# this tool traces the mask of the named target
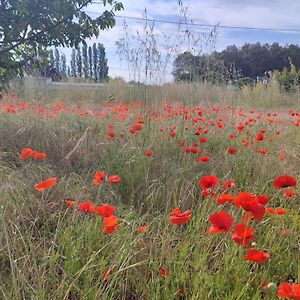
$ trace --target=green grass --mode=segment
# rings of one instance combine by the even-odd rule
[[[299,144],[296,140],[299,135],[299,127],[283,124],[268,124],[261,120],[249,129],[253,137],[261,129],[267,129],[267,136],[271,136],[276,128],[283,134],[271,142],[265,141],[251,147],[242,146],[241,139],[248,137],[245,130],[236,141],[227,139],[228,134],[234,133],[238,116],[231,118],[226,111],[215,114],[209,110],[210,116],[214,121],[224,114],[224,129],[199,123],[191,127],[191,121],[183,121],[182,116],[173,115],[167,120],[153,121],[146,105],[141,109],[130,107],[125,121],[114,121],[115,113],[108,113],[106,119],[101,121],[92,116],[82,116],[60,112],[56,118],[42,117],[28,111],[15,114],[0,113],[0,281],[0,299],[180,299],[178,291],[183,288],[185,292],[185,299],[261,299],[274,300],[277,296],[277,288],[261,289],[263,281],[278,283],[291,279],[300,283],[299,250],[299,196],[292,200],[285,200],[280,192],[275,191],[271,181],[278,175],[289,174],[298,178],[300,169]],[[288,210],[285,216],[267,215],[262,222],[252,222],[258,249],[269,251],[271,259],[261,265],[253,264],[243,258],[246,250],[233,242],[229,233],[207,235],[208,217],[223,208],[233,215],[238,223],[243,213],[230,205],[222,207],[211,197],[201,198],[198,180],[206,174],[216,175],[221,181],[234,178],[237,183],[236,195],[239,191],[249,191],[256,194],[268,194],[271,199],[270,207],[283,207]],[[120,225],[119,232],[109,235],[101,231],[102,221],[100,216],[83,214],[74,208],[65,206],[65,199],[80,201],[92,200],[95,204],[108,203],[115,206]],[[208,142],[200,145],[201,151],[199,155],[185,155],[178,145],[180,140],[185,140],[188,146],[200,139],[193,134],[198,126],[208,127]],[[111,186],[104,182],[100,187],[92,186],[92,179],[96,170],[103,170],[108,174],[119,174],[122,179],[121,185]],[[171,210],[176,207],[192,210],[192,220],[185,225],[177,226],[168,221]],[[20,161],[18,153],[24,146],[48,153],[45,161]],[[34,183],[54,176],[58,177],[58,184],[47,191],[40,192],[34,191]],[[135,135],[128,134],[129,127],[134,124],[139,113],[143,115],[145,122],[143,130]],[[113,125],[118,136],[110,141],[106,136],[106,125]],[[212,160],[205,164],[196,163],[196,158],[208,152]],[[233,156],[227,156],[227,147],[235,145],[238,153]],[[136,228],[145,224],[149,225],[149,232],[141,235]],[[289,119],[285,110],[274,108],[273,112],[280,112],[280,119]],[[177,136],[172,139],[168,134],[170,127],[176,125]],[[269,153],[264,155],[254,152],[257,147],[267,148]],[[159,274],[159,268],[167,268],[170,272],[169,276],[164,277]],[[285,161],[279,161],[278,156],[282,150],[288,154]],[[143,152],[150,149],[154,151],[154,156],[150,158],[145,156]],[[283,227],[289,232],[285,237],[278,234]],[[108,280],[103,280],[106,270],[112,270]],[[160,113],[162,105],[153,105]],[[190,126],[191,130],[184,130],[184,126]],[[215,192],[223,193],[219,186]]]

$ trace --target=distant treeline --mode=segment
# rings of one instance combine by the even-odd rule
[[[97,43],[99,44],[94,43],[93,46],[89,46],[85,45],[76,49],[72,49],[71,59],[68,65],[67,60],[65,54],[60,52],[57,48],[49,51],[48,59],[48,63],[46,69],[46,76],[51,77],[55,81],[59,81],[63,79],[68,77],[79,78],[83,78],[95,81],[96,82],[101,82],[108,79],[108,67],[105,49],[102,43]]]
[[[257,44],[246,44],[239,48],[235,45],[229,46],[224,50],[220,52],[215,51],[208,55],[194,55],[189,52],[185,52],[177,56],[173,64],[173,75],[175,80],[185,80],[189,81],[196,80],[206,80],[216,82],[237,80],[244,77],[254,80],[268,77],[269,71],[277,70],[281,71],[285,68],[289,69],[293,64],[296,68],[300,68],[300,47],[294,44],[282,46],[277,43],[267,44],[255,43]]]

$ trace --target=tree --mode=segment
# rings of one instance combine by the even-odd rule
[[[78,48],[77,51],[76,57],[77,71],[78,77],[82,77],[82,57],[80,48]]]
[[[55,58],[55,69],[57,74],[60,74],[60,54],[57,48],[56,47],[54,52]]]
[[[82,52],[83,66],[83,73],[85,78],[88,78],[89,74],[89,66],[88,59],[87,46],[85,43],[82,48]]]
[[[89,76],[91,80],[93,77],[93,59],[92,52],[92,48],[93,47],[89,46],[88,50],[88,54],[89,70]]]
[[[66,58],[65,54],[62,54],[61,57],[61,76],[63,77],[67,77],[67,69]]]
[[[114,12],[119,11],[123,9],[123,4],[115,0],[108,0],[102,1],[104,6],[110,5],[110,9],[103,12],[95,19],[88,15],[84,10],[93,0],[31,0],[1,0],[0,5],[0,86],[1,90],[7,85],[9,80],[18,74],[22,74],[25,65],[37,57],[46,56],[46,48],[51,46],[76,47],[86,39],[94,36],[98,36],[100,31],[115,26]]]
[[[77,74],[76,69],[76,53],[75,49],[72,49],[71,60],[71,75],[72,77],[76,77]]]
[[[93,76],[94,74],[93,78],[96,83],[98,80],[98,75],[97,71],[98,67],[97,65],[98,61],[98,56],[96,43],[94,43],[92,49],[93,49],[92,53],[93,51]]]
[[[104,44],[98,43],[98,48],[97,46],[98,54],[98,74],[97,76],[99,81],[101,82],[108,79],[108,68],[106,56],[105,49],[103,45]]]

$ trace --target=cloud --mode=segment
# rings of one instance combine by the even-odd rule
[[[178,14],[182,8],[189,19],[196,23],[216,25],[214,24],[233,26],[275,28],[300,28],[299,14],[300,8],[300,1],[284,0],[271,0],[273,1],[257,0],[183,0],[183,6],[178,8],[178,0],[120,0],[124,6],[124,11],[115,13],[119,16],[142,18],[145,16],[145,7],[147,11],[148,18],[153,19],[174,21],[179,20]],[[278,42],[282,44],[292,43],[296,43],[300,44],[300,34],[284,32],[248,31],[244,30],[222,29],[218,29],[218,38],[216,42],[216,49],[220,50],[231,44],[241,45],[247,42],[251,43],[258,42],[267,43]],[[126,72],[127,66],[124,62],[121,62],[116,50],[115,42],[124,36],[123,25],[123,19],[118,17],[116,26],[109,30],[101,32],[100,36],[87,41],[89,45],[95,42],[103,43],[106,49],[110,70],[108,75],[112,76],[122,76],[129,80],[128,72]],[[178,47],[178,51],[184,51],[191,48],[191,42],[187,38],[183,41],[178,38],[178,24],[155,23],[155,34],[162,53],[166,56],[163,34],[167,35],[168,43]],[[142,32],[144,21],[132,20],[126,19],[127,28],[129,33],[134,35],[137,31]],[[92,4],[85,10],[92,13],[91,16],[95,16],[103,11],[103,6],[96,4]],[[209,32],[212,29],[192,26],[187,28],[192,34],[199,35]],[[172,70],[170,66],[166,73],[169,79]],[[66,53],[70,53],[70,50],[65,50]]]

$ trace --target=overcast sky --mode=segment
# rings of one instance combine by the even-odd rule
[[[216,25],[217,24],[230,26],[249,27],[275,28],[290,29],[300,29],[300,0],[201,0],[183,0],[183,6],[188,7],[187,14],[189,21],[200,24]],[[217,50],[221,50],[232,44],[241,45],[245,43],[252,43],[256,42],[267,43],[279,42],[281,44],[300,44],[300,32],[272,31],[244,30],[225,29],[219,28],[215,46]],[[148,18],[160,20],[175,21],[179,21],[178,12],[178,0],[120,0],[124,6],[124,11],[116,13],[118,16],[137,17],[144,17],[144,10],[147,9]],[[106,49],[109,67],[109,75],[113,77],[120,76],[129,79],[126,62],[121,62],[116,52],[115,42],[124,36],[123,29],[123,18],[117,18],[117,25],[112,29],[102,32],[99,37],[91,40],[87,43],[99,42],[103,43]],[[175,38],[178,30],[178,24],[155,23],[155,27],[158,36],[162,32],[169,36],[169,39]],[[143,25],[143,21],[131,20],[127,19],[128,31],[135,35],[137,30],[141,32]],[[104,9],[100,4],[92,4],[86,10],[94,17]],[[191,26],[190,29],[196,36],[200,32],[210,32],[210,28]],[[187,50],[190,47],[187,42],[181,44],[181,51]],[[167,80],[170,80],[171,66],[168,71]]]

